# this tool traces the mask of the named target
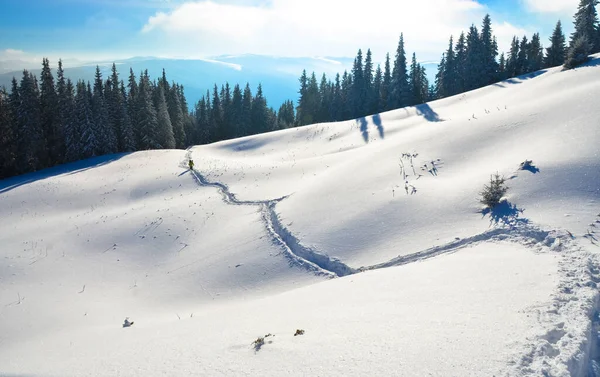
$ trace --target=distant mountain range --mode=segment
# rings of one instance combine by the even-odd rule
[[[212,91],[215,82],[220,87],[228,82],[232,88],[236,83],[243,87],[248,82],[254,94],[259,83],[262,84],[263,92],[268,101],[268,105],[276,109],[286,100],[298,101],[299,80],[302,70],[306,69],[309,74],[314,71],[319,79],[324,72],[332,81],[336,74],[352,68],[353,58],[341,57],[282,57],[246,54],[220,56],[208,59],[173,59],[150,57],[135,57],[127,59],[115,60],[121,78],[126,84],[131,67],[138,78],[141,71],[147,69],[151,78],[159,78],[164,67],[168,80],[184,85],[188,106],[192,107],[208,90]],[[65,75],[73,81],[80,80],[93,81],[96,64],[100,67],[103,77],[108,77],[113,61],[84,62],[73,60],[64,61],[65,67]],[[39,77],[41,70],[41,60],[37,66],[29,62],[12,60],[14,61],[0,61],[0,85],[9,89],[13,76],[20,80],[22,69],[29,69]],[[435,74],[436,64],[425,63],[430,81]],[[53,66],[57,63],[51,62]]]

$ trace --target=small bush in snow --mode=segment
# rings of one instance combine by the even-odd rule
[[[297,329],[294,335],[295,336],[302,335],[306,332],[302,329]]]
[[[490,208],[493,208],[499,204],[502,198],[507,192],[508,188],[505,184],[505,179],[497,173],[490,177],[490,181],[489,185],[485,185],[483,190],[480,194],[481,197],[480,202]]]
[[[274,336],[274,335],[270,333],[262,337],[258,337],[252,344],[254,348],[255,351],[259,351],[261,348],[265,343],[265,338]],[[270,341],[269,343],[271,343]]]

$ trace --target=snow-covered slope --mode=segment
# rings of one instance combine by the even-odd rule
[[[417,107],[401,109],[353,121],[308,126],[191,148],[187,151],[152,151],[98,158],[0,182],[0,375],[56,376],[257,375],[540,376],[588,376],[595,369],[599,268],[597,232],[600,225],[600,60],[597,55],[587,66],[568,72],[552,69]],[[508,178],[508,201],[492,213],[483,212],[477,195],[495,171]],[[185,170],[188,157],[194,158],[196,171]],[[524,160],[532,160],[532,169],[518,170]],[[121,328],[125,316],[135,322],[133,327]],[[256,347],[251,342],[267,334],[264,345]]]

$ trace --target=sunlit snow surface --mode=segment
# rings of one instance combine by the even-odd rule
[[[600,60],[597,56],[587,66],[564,72],[554,68],[413,108],[401,109],[353,121],[308,126],[191,148],[187,151],[153,151],[96,158],[0,182],[0,376],[132,376],[177,375],[238,376],[246,375],[349,376],[587,376],[595,353],[593,325],[598,300],[600,212]],[[477,196],[492,173],[507,177],[507,202],[491,214],[483,211]],[[268,333],[265,344],[256,350],[252,342]],[[195,159],[196,172],[185,169],[187,157]],[[524,160],[532,160],[533,169],[518,170]],[[135,324],[123,329],[126,316]]]

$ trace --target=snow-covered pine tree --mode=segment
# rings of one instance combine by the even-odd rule
[[[154,101],[157,112],[157,125],[158,125],[156,138],[160,146],[165,149],[174,149],[176,145],[172,125],[170,119],[164,94],[164,89],[162,85],[158,85],[154,91]]]
[[[192,132],[192,129],[184,130],[184,114],[182,110],[180,96],[176,86],[171,86],[169,89],[167,85],[168,93],[165,93],[167,97],[167,105],[175,140],[176,146],[177,148],[184,149],[186,146],[186,132]]]
[[[153,101],[153,96],[151,84],[147,70],[140,77],[140,81],[138,87],[138,91],[135,102],[137,129],[139,133],[140,140],[139,149],[144,150],[163,148],[159,141],[159,134],[157,114]]]
[[[98,155],[113,153],[117,152],[117,139],[110,119],[104,92],[104,84],[99,66],[96,66],[95,78],[92,99],[92,110],[98,143],[98,149],[96,153]]]

